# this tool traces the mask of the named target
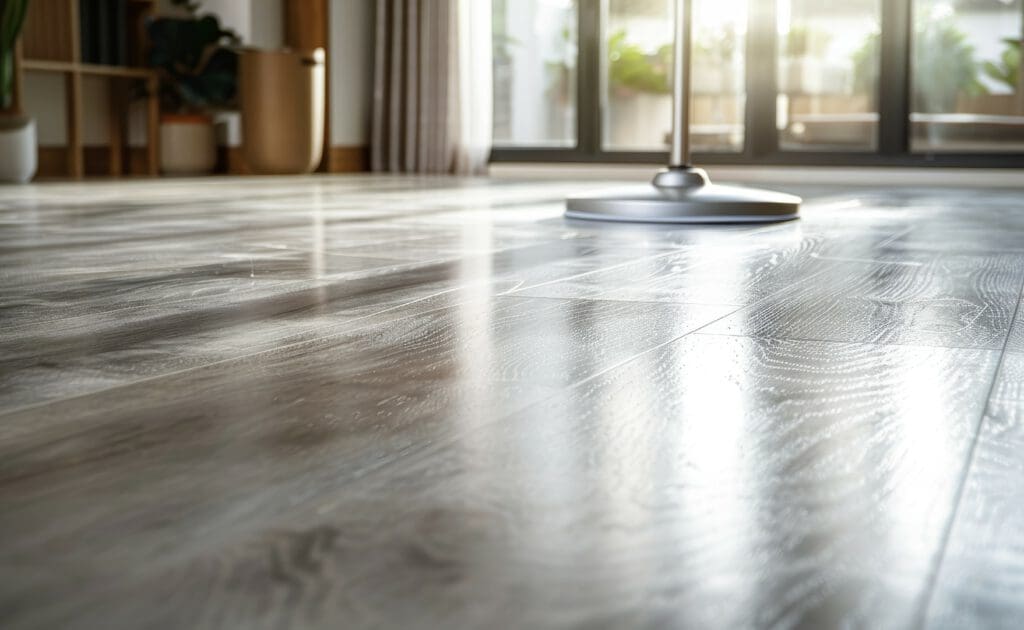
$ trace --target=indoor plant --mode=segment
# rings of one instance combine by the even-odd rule
[[[15,182],[26,182],[35,174],[37,158],[35,123],[31,117],[23,115],[14,93],[14,81],[15,67],[14,50],[27,10],[28,0],[0,0],[0,181]]]
[[[238,59],[237,52],[228,47],[240,41],[234,32],[222,28],[215,15],[197,15],[198,5],[184,0],[174,0],[173,4],[180,9],[181,15],[155,17],[146,23],[150,44],[149,62],[161,75],[161,102],[160,159],[162,172],[174,174],[197,174],[211,172],[216,160],[216,150],[212,119],[212,112],[233,106],[236,94]]]

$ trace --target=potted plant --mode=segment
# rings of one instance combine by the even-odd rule
[[[23,183],[31,179],[36,170],[37,160],[35,121],[22,113],[14,94],[15,46],[23,24],[29,0],[0,0],[0,181]]]
[[[202,174],[211,172],[216,162],[216,148],[212,116],[215,111],[233,107],[237,89],[238,53],[227,46],[239,44],[239,38],[234,32],[222,28],[217,17],[211,14],[198,15],[198,4],[182,0],[174,0],[173,5],[179,8],[179,14],[156,17],[146,22],[150,45],[149,62],[161,75],[160,163],[162,171],[169,174]]]

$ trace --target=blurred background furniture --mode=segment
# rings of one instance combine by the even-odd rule
[[[86,173],[83,141],[84,77],[102,77],[107,79],[109,141],[102,172],[114,176],[124,174],[132,167],[126,159],[128,105],[134,89],[144,95],[146,111],[146,142],[143,173],[157,175],[159,106],[157,73],[143,66],[145,46],[143,19],[155,10],[156,0],[114,0],[99,2],[72,0],[35,0],[30,3],[23,33],[20,67],[23,72],[57,73],[64,77],[66,101],[65,115],[67,143],[63,161],[63,173],[72,178],[82,178]],[[41,162],[55,159],[55,155],[40,151]],[[46,170],[53,171],[54,167],[41,164]]]

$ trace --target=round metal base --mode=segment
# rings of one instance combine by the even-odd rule
[[[567,201],[566,218],[591,220],[658,223],[759,223],[785,221],[797,218],[801,199],[792,195],[764,190],[712,185],[703,170],[694,168],[677,168],[663,171],[657,175],[652,183],[644,186],[612,190],[592,195],[571,197]]]

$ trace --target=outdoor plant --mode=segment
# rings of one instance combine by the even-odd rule
[[[14,105],[14,48],[24,22],[28,4],[28,0],[0,0],[0,113],[13,113]]]
[[[1012,91],[1016,91],[1020,80],[1021,48],[1021,40],[1006,37],[1003,41],[1005,46],[998,62],[986,61],[982,67],[983,72],[991,79],[1008,87]]]
[[[827,49],[830,38],[828,34],[798,23],[791,27],[786,37],[785,44],[785,55],[791,58],[799,58],[809,55],[821,57]]]
[[[652,54],[645,52],[641,47],[626,40],[626,32],[621,30],[612,34],[608,40],[609,80],[611,86],[638,92],[644,92],[658,94],[668,94],[671,88],[672,44],[664,45]]]
[[[163,111],[177,113],[202,113],[214,109],[230,107],[234,104],[237,88],[238,53],[227,46],[239,44],[240,39],[233,31],[222,28],[216,16],[209,14],[198,16],[199,4],[181,0],[174,0],[173,4],[183,10],[183,16],[162,16],[147,21],[147,30],[150,43],[149,64],[161,73],[161,104]]]
[[[917,111],[928,113],[954,112],[958,95],[974,96],[988,92],[979,80],[979,65],[975,59],[974,47],[968,43],[967,36],[948,19],[925,19],[916,22],[913,42],[911,66],[912,82],[912,102]],[[879,34],[875,33],[868,36],[864,43],[853,55],[855,92],[873,93],[877,81],[879,60]]]
[[[613,89],[618,88],[626,91],[659,94],[669,94],[671,89],[673,54],[673,44],[669,43],[661,46],[652,53],[647,52],[640,46],[626,41],[626,31],[620,30],[611,34],[608,41],[609,83]],[[736,33],[731,27],[697,40],[693,45],[694,67],[698,71],[728,66],[736,50]]]

